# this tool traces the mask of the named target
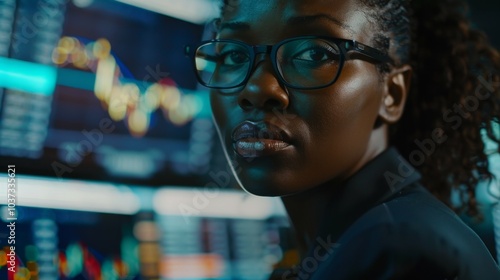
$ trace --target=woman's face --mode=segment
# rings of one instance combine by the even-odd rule
[[[329,87],[313,90],[302,90],[288,89],[281,85],[274,71],[269,56],[259,55],[248,82],[238,90],[212,90],[211,103],[214,117],[226,156],[240,185],[250,193],[267,196],[286,195],[307,190],[330,181],[340,181],[351,175],[379,152],[385,142],[374,129],[381,105],[383,84],[375,64],[359,59],[347,60],[337,81]],[[355,40],[371,46],[373,29],[357,0],[232,0],[222,19],[219,38],[239,40],[251,45],[271,45],[288,38],[307,35],[319,35]]]

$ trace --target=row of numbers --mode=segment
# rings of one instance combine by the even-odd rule
[[[15,165],[9,165],[8,167],[7,192],[8,192],[7,196],[8,216],[7,220],[15,220],[17,219],[16,210],[16,174]]]

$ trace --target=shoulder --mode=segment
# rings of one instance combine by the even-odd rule
[[[482,242],[476,234],[448,207],[437,199],[420,185],[416,184],[413,187],[398,194],[370,210],[357,220],[346,232],[341,238],[348,239],[359,234],[370,232],[370,228],[383,228],[393,231],[402,238],[407,236],[432,238],[445,239],[446,243],[463,246],[467,246],[466,241],[476,243],[482,244]]]
[[[459,277],[458,279],[500,279],[500,272],[491,255],[477,235],[454,214],[450,209],[421,187],[417,186],[394,197],[367,212],[360,218],[342,235],[338,241],[336,250],[319,270],[319,274],[324,276],[333,271],[345,275],[345,279],[436,279],[441,279]]]

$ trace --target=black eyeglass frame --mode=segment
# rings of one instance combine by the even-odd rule
[[[308,90],[318,89],[327,87],[335,83],[340,75],[345,61],[351,59],[347,52],[354,51],[371,59],[379,63],[385,63],[394,64],[391,57],[377,49],[361,43],[355,40],[345,39],[326,36],[300,36],[298,37],[289,38],[272,45],[250,45],[238,40],[224,39],[218,39],[203,41],[195,48],[188,46],[185,47],[185,55],[191,58],[196,77],[200,84],[206,87],[214,89],[231,89],[243,86],[247,83],[251,76],[256,62],[255,59],[259,54],[269,54],[275,72],[277,77],[282,84],[291,89]],[[321,39],[335,43],[340,48],[340,55],[339,68],[336,75],[332,81],[328,84],[314,87],[305,87],[295,86],[285,81],[278,67],[277,58],[278,49],[283,45],[289,42],[303,39]],[[205,45],[218,42],[225,42],[238,44],[248,50],[249,57],[249,64],[246,76],[239,84],[232,86],[211,86],[204,82],[200,76],[196,66],[196,53],[199,48]]]

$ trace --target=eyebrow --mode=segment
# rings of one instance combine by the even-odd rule
[[[236,30],[249,30],[250,28],[250,24],[243,22],[222,22],[219,27],[219,31],[221,31],[225,29]]]
[[[326,20],[333,23],[338,26],[350,32],[350,33],[354,33],[354,32],[350,26],[346,24],[334,17],[329,15],[323,14],[313,14],[315,15],[298,16],[292,17],[286,22],[291,25],[298,25],[311,24],[319,21]]]

